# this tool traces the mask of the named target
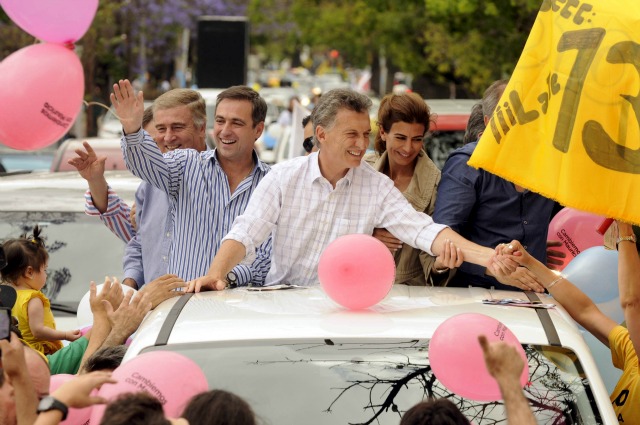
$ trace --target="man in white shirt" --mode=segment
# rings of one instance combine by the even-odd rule
[[[462,256],[467,261],[486,266],[498,267],[505,272],[515,270],[516,264],[510,259],[494,257],[494,250],[468,241],[446,226],[434,223],[428,215],[416,211],[394,186],[393,181],[361,161],[369,144],[370,123],[368,111],[372,103],[367,97],[349,89],[335,89],[322,96],[312,115],[316,138],[321,146],[320,152],[277,164],[257,187],[243,215],[237,217],[213,261],[207,275],[189,282],[188,292],[225,289],[227,285],[225,275],[238,263],[252,261],[256,247],[271,234],[273,251],[271,267],[264,285],[286,284],[311,285],[318,283],[317,266],[321,254],[328,244],[340,236],[348,234],[372,234],[374,228],[386,228],[403,242],[434,255],[446,255],[448,261],[454,261]]]

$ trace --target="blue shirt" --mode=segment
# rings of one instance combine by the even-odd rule
[[[444,165],[438,190],[433,218],[436,223],[446,224],[465,238],[482,246],[491,247],[516,239],[520,241],[530,254],[540,261],[546,264],[546,243],[549,223],[555,206],[555,202],[536,193],[526,190],[522,192],[517,191],[514,184],[484,170],[471,167],[466,164],[478,143],[474,141],[452,152]],[[464,262],[450,282],[449,286],[478,286],[490,288],[514,290],[514,287],[503,285],[493,278],[485,275],[485,268],[471,263]]]
[[[187,282],[206,274],[223,238],[229,230],[235,218],[243,213],[254,189],[269,170],[268,166],[260,161],[254,151],[255,168],[238,186],[232,195],[229,187],[228,180],[217,159],[216,150],[201,152],[190,149],[181,149],[169,152],[163,156],[155,143],[146,132],[142,131],[124,136],[121,143],[126,166],[137,176],[163,191],[168,195],[171,210],[173,227],[172,242],[169,256],[168,273],[176,274]],[[237,265],[233,270],[237,276],[239,285],[263,285],[265,277],[270,268],[271,246],[271,237],[256,248],[256,259],[251,265]]]
[[[172,236],[173,223],[169,200],[165,193],[146,182],[142,182],[135,193],[137,230],[127,244],[123,259],[124,278],[131,278],[135,280],[139,288],[145,284],[167,273]]]

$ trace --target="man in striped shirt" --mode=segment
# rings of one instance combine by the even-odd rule
[[[168,271],[187,281],[204,274],[235,218],[243,212],[255,187],[269,170],[268,166],[259,160],[253,148],[255,142],[263,131],[267,108],[266,102],[252,89],[242,86],[232,87],[220,93],[217,99],[214,130],[215,150],[202,152],[179,148],[162,154],[150,136],[141,129],[143,114],[142,92],[135,94],[129,80],[121,80],[110,97],[123,126],[122,148],[127,167],[136,175],[168,195],[173,225],[171,231],[172,242],[168,262]],[[196,135],[204,139],[206,125],[198,126],[190,119],[190,106],[164,107],[163,98],[171,91],[154,101],[154,123],[158,135],[170,143],[175,140],[177,146],[181,135]],[[269,238],[256,249],[254,262],[230,269],[225,277],[238,285],[262,285],[270,265],[271,243]]]
[[[446,226],[434,223],[431,217],[414,209],[394,186],[393,181],[361,160],[369,144],[370,124],[368,111],[372,103],[367,97],[348,89],[334,89],[323,95],[312,113],[315,137],[320,143],[320,151],[276,165],[257,188],[244,214],[238,217],[214,259],[207,274],[189,283],[188,291],[219,290],[227,287],[225,274],[242,261],[247,262],[253,259],[256,246],[271,236],[273,240],[272,266],[266,278],[266,285],[285,283],[304,285],[318,284],[317,267],[319,259],[326,246],[338,237],[347,234],[372,234],[374,228],[386,228],[403,242],[433,255],[455,252],[467,261],[498,268],[506,273],[514,271],[518,263],[504,256],[496,257],[493,249],[482,247],[465,239]]]

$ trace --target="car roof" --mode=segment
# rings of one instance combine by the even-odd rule
[[[440,324],[447,319],[462,313],[480,313],[490,316],[506,325],[522,344],[565,347],[575,352],[589,377],[601,411],[613,414],[607,392],[592,355],[575,323],[561,306],[549,309],[483,304],[484,299],[534,299],[544,303],[554,303],[550,295],[485,289],[476,287],[459,288],[394,285],[385,299],[367,310],[355,311],[346,310],[332,301],[319,286],[298,289],[257,291],[247,288],[184,295],[165,301],[150,313],[139,328],[125,356],[124,362],[149,349],[176,349],[193,344],[200,346],[224,346],[253,341],[289,341],[318,339],[335,341],[361,339],[430,339]]]
[[[426,102],[435,118],[435,123],[431,126],[430,131],[444,131],[465,130],[468,122],[469,116],[474,105],[481,100],[476,99],[428,99]]]
[[[0,211],[71,212],[84,212],[84,193],[88,187],[87,181],[80,177],[77,171],[69,171],[67,172],[36,172],[25,174],[7,175],[0,177]],[[119,171],[105,171],[105,177],[111,187],[124,199],[129,202],[134,199],[135,192],[141,181],[127,170]]]

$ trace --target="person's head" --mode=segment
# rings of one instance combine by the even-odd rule
[[[89,373],[95,371],[113,371],[120,365],[127,349],[126,345],[118,345],[114,346],[103,347],[99,349],[88,358],[84,366],[84,372]]]
[[[374,144],[375,150],[380,154],[387,151],[390,164],[395,165],[409,165],[414,164],[417,157],[423,146],[424,136],[429,129],[431,122],[431,116],[429,108],[422,97],[416,93],[403,93],[399,94],[389,94],[382,99],[378,113],[378,131]]]
[[[23,235],[19,238],[6,240],[2,246],[5,253],[7,264],[0,272],[3,281],[17,285],[24,284],[35,290],[40,290],[45,284],[47,275],[46,270],[48,263],[48,254],[45,247],[44,241],[41,236],[41,229],[37,224],[33,230],[32,235]]]
[[[487,125],[508,83],[508,80],[497,80],[490,85],[485,91],[481,102],[484,119],[485,126]]]
[[[472,108],[467,125],[463,139],[463,144],[465,145],[469,143],[477,141],[480,137],[484,131],[486,127],[485,122],[483,111],[483,106],[480,102],[475,104]]]
[[[206,423],[210,425],[255,425],[256,421],[254,413],[248,403],[238,396],[229,392],[221,390],[213,390],[198,394],[191,399],[185,408],[182,417],[187,420],[190,424],[197,424]]]
[[[120,395],[108,404],[105,410],[100,425],[169,425],[172,423],[165,417],[162,404],[157,398],[143,391],[135,393],[125,393]]]
[[[49,395],[50,381],[51,376],[49,366],[46,359],[42,353],[31,348],[25,345],[24,348],[25,361],[34,388],[39,398]]]
[[[168,91],[157,98],[152,105],[152,117],[156,133],[154,139],[163,152],[178,149],[194,149],[201,151],[206,149],[205,139],[206,121],[206,105],[204,99],[197,91],[189,89],[174,89]]]
[[[307,115],[302,119],[303,135],[303,146],[307,154],[319,150],[314,142],[314,130],[313,125],[311,121],[311,115]]]
[[[326,93],[320,98],[311,115],[311,119],[315,130],[315,137],[320,146],[320,167],[324,175],[328,172],[334,175],[346,173],[347,169],[359,166],[369,144],[369,135],[371,131],[369,112],[372,102],[368,97],[349,89],[335,89]]]
[[[289,112],[293,112],[294,105],[297,100],[299,103],[299,99],[297,96],[293,96],[289,99],[288,108]]]
[[[264,129],[264,123],[267,112],[267,105],[264,99],[254,90],[246,86],[233,86],[220,93],[217,97],[213,135],[217,150],[218,157],[222,160],[237,161],[245,161],[252,157],[255,142],[260,136]]]
[[[402,417],[400,425],[470,425],[469,421],[451,401],[442,397],[441,399],[432,400],[420,402],[407,411]]]

